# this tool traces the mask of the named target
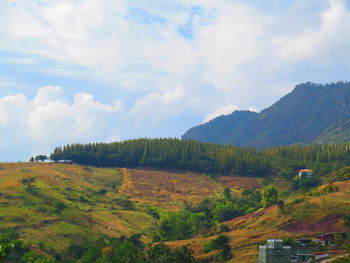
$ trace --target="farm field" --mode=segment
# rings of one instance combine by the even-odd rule
[[[217,181],[211,180],[209,176],[201,173],[165,170],[137,169],[130,169],[122,168],[123,184],[120,189],[120,192],[131,196],[132,200],[143,203],[150,203],[157,206],[168,209],[175,210],[182,208],[184,204],[193,205],[206,198],[212,197],[216,197],[222,192],[224,187],[228,187],[234,190],[250,189],[258,189],[263,187],[256,177],[219,177]]]

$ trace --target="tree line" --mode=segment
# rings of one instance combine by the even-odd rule
[[[191,140],[169,139],[148,139],[144,138],[111,143],[68,144],[62,147],[56,147],[50,156],[50,160],[56,162],[64,162],[103,167],[137,167],[170,168],[199,171],[209,173],[263,176],[269,174],[278,174],[287,176],[295,175],[295,170],[305,168],[315,169],[322,176],[334,170],[350,164],[350,143],[344,143],[321,145],[296,145],[272,147],[261,151],[252,147],[237,147],[229,145],[206,143]]]
[[[233,146],[198,142],[191,140],[167,139],[138,139],[108,144],[104,143],[72,144],[61,147],[57,147],[51,155],[50,160],[57,162],[70,162],[83,165],[91,165],[105,167],[143,167],[170,168],[191,170],[195,170],[203,172],[215,172],[224,173],[265,175],[271,171],[271,167],[269,157],[263,154],[254,148],[233,147]]]

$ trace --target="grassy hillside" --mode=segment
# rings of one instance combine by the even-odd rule
[[[134,233],[145,233],[146,239],[156,220],[140,208],[135,207],[125,194],[118,193],[122,180],[119,169],[103,169],[73,165],[55,164],[23,164],[0,164],[0,229],[14,228],[18,230],[21,239],[31,241],[41,241],[56,248],[67,246],[73,240],[79,239],[94,240],[103,234],[117,237],[123,235],[129,236]],[[35,182],[26,185],[22,183],[23,179],[34,178]],[[64,208],[59,208],[62,203]]]
[[[289,237],[295,238],[314,237],[318,234],[323,233],[330,233],[345,232],[349,230],[344,223],[343,216],[350,215],[350,181],[344,181],[331,184],[335,192],[328,192],[330,184],[323,185],[306,195],[297,196],[287,201],[282,209],[277,206],[270,207],[238,218],[224,223],[229,226],[230,231],[226,233],[230,238],[230,243],[235,257],[229,262],[256,262],[258,258],[258,254],[257,245],[263,243],[269,238],[280,238],[285,239]],[[197,257],[210,261],[210,258],[216,253],[203,253],[205,244],[218,236],[212,236],[207,238],[198,238],[189,240],[170,242],[168,245],[176,247],[181,245],[188,244],[195,252]]]
[[[205,174],[172,170],[128,169],[115,169],[89,167],[68,164],[42,163],[15,163],[11,164],[0,164],[0,232],[15,228],[19,235],[18,239],[37,243],[38,247],[34,247],[41,253],[39,247],[51,248],[59,251],[69,246],[72,242],[93,241],[104,235],[111,237],[131,236],[133,234],[142,234],[142,242],[150,242],[165,221],[167,227],[172,227],[171,222],[188,216],[188,220],[201,219],[201,213],[195,214],[196,207],[205,199],[222,201],[223,190],[228,186],[232,191],[234,203],[244,194],[254,193],[254,189],[261,189],[266,182],[273,184],[283,195],[285,201],[283,206],[274,206],[256,211],[223,223],[228,226],[227,232],[234,257],[230,262],[252,262],[257,260],[257,245],[269,238],[312,237],[319,233],[348,231],[342,218],[350,213],[350,194],[349,167],[344,168],[328,178],[329,184],[323,185],[309,192],[298,192],[288,193],[292,183],[283,178],[227,177],[211,178]],[[197,259],[211,262],[217,251],[205,252],[206,244],[217,237],[215,227],[208,232],[194,232],[194,238],[165,243],[174,248],[189,245]],[[186,211],[180,208],[193,207]],[[175,221],[175,225],[181,221]]]
[[[60,247],[68,245],[72,239],[79,238],[93,240],[103,234],[117,237],[123,235],[128,236],[135,233],[143,233],[146,241],[148,239],[157,220],[148,213],[147,204],[154,205],[158,209],[179,210],[185,203],[194,204],[208,197],[216,197],[226,185],[242,189],[245,185],[249,188],[261,188],[260,184],[255,177],[246,179],[239,177],[223,177],[216,181],[212,180],[207,176],[199,173],[153,170],[121,169],[113,169],[89,167],[68,164],[46,163],[2,163],[0,167],[0,229],[14,228],[18,230],[21,239],[34,241],[39,240]],[[31,183],[25,182],[32,179]],[[64,208],[59,208],[62,203]]]

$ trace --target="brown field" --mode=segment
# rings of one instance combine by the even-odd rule
[[[150,203],[165,208],[173,210],[177,210],[184,206],[185,203],[190,204],[194,204],[208,197],[213,197],[217,195],[222,191],[222,187],[218,184],[211,181],[208,176],[199,173],[185,172],[177,172],[154,170],[128,169],[122,168],[123,184],[120,189],[120,192],[131,196],[132,200],[144,203]]]
[[[224,187],[228,187],[235,190],[250,189],[260,189],[262,186],[258,179],[253,177],[219,177],[217,182],[212,181],[209,177],[203,174],[194,172],[187,172],[163,170],[139,169],[130,169],[122,168],[123,184],[120,189],[121,192],[132,197],[132,200],[144,203],[150,203],[167,209],[176,210],[180,209],[185,204],[195,204],[206,198],[218,196],[222,193]]]
[[[218,178],[218,181],[222,186],[231,188],[236,189],[246,189],[250,190],[263,188],[262,187],[262,185],[257,178],[253,177],[231,177],[223,176]]]

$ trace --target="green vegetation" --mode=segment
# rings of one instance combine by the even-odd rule
[[[8,260],[9,262],[30,263],[90,263],[94,262],[99,263],[183,263],[195,263],[196,261],[192,255],[192,251],[188,247],[184,246],[176,249],[172,249],[164,244],[160,243],[153,246],[147,247],[140,239],[140,235],[133,235],[128,238],[123,236],[119,238],[110,238],[106,236],[100,238],[92,242],[83,242],[73,243],[60,253],[53,249],[47,249],[41,242],[39,245],[40,253],[35,252],[31,249],[35,244],[15,240],[10,243],[0,243],[0,260]]]
[[[220,117],[198,126],[190,129],[183,135],[182,139],[191,139],[204,142],[229,144],[239,146],[245,146],[263,148],[280,145],[320,143],[329,143],[346,142],[350,140],[349,130],[350,112],[350,94],[349,90],[350,82],[341,82],[322,85],[308,82],[303,84],[297,85],[293,91],[285,96],[268,108],[263,110],[259,113],[246,111],[236,111],[229,115]]]
[[[292,189],[296,191],[300,190],[303,191],[309,191],[309,190],[318,186],[321,184],[321,180],[317,177],[315,176],[311,176],[313,177],[308,177],[298,178],[293,180],[293,185]]]
[[[239,198],[232,195],[229,188],[225,188],[223,194],[224,198],[214,199],[206,199],[202,201],[197,205],[192,207],[186,207],[178,212],[164,212],[160,214],[159,232],[154,237],[156,241],[169,241],[187,239],[196,235],[207,236],[212,235],[218,232],[220,233],[229,231],[229,227],[220,223],[227,221],[254,211],[262,207],[260,191],[255,191]]]
[[[262,192],[262,204],[264,208],[271,206],[278,203],[279,201],[278,196],[278,192],[274,187],[270,185],[270,186],[265,187]]]
[[[271,163],[270,158],[263,154],[252,148],[242,148],[229,146],[195,142],[196,141],[184,141],[176,139],[139,139],[107,144],[103,143],[89,144],[74,144],[56,148],[49,158],[56,162],[71,162],[83,165],[91,165],[105,167],[135,167],[139,166],[144,167],[171,168],[194,170],[205,172],[213,172],[230,173],[254,175],[265,175],[271,172]]]
[[[276,175],[291,181],[298,169],[307,168],[315,170],[315,177],[294,182],[294,189],[306,191],[318,186],[321,182],[318,178],[328,175],[350,164],[350,143],[344,143],[324,145],[298,145],[274,147],[263,150],[259,150],[252,148],[246,148],[174,139],[138,139],[107,144],[103,143],[89,144],[74,144],[56,148],[50,157],[52,161],[74,163],[82,165],[93,165],[101,167],[133,167],[172,168],[205,172],[215,181],[220,175],[227,174],[243,175],[248,176],[252,175],[264,177],[271,175]],[[348,169],[337,175],[340,181],[350,177]]]
[[[344,257],[338,258],[330,262],[335,263],[349,263],[350,261],[350,256],[346,256]]]
[[[220,250],[218,251],[220,252],[215,255],[214,260],[218,262],[225,262],[233,257],[229,243],[230,238],[227,235],[219,234],[216,238],[209,242],[204,245],[204,252],[209,252],[215,250]]]

